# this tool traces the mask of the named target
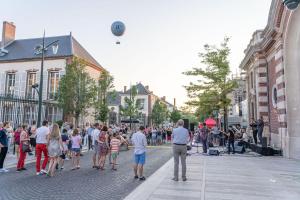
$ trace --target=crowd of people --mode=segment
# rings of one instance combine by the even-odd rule
[[[72,166],[71,170],[75,170],[80,169],[80,158],[83,146],[86,146],[88,150],[93,151],[92,161],[93,163],[93,168],[103,170],[107,156],[109,160],[112,170],[117,170],[116,165],[116,161],[120,150],[120,146],[124,144],[127,148],[129,144],[123,134],[127,132],[127,127],[109,127],[96,123],[92,125],[87,124],[83,127],[74,128],[74,125],[65,123],[61,127],[56,123],[50,125],[46,120],[42,122],[42,127],[37,127],[35,121],[28,127],[25,125],[19,126],[14,130],[8,122],[0,123],[0,172],[8,172],[8,170],[4,168],[4,163],[7,153],[12,149],[13,144],[13,149],[11,153],[16,154],[17,164],[16,172],[27,170],[25,166],[27,155],[36,157],[36,175],[41,175],[45,174],[50,177],[54,176],[56,170],[60,170],[64,169],[64,160],[72,160]],[[42,157],[45,158],[41,164]]]

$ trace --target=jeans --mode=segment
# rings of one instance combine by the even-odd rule
[[[45,169],[48,162],[48,154],[47,145],[45,144],[37,144],[36,147],[36,172],[40,172],[40,165],[42,154],[43,152],[44,156],[44,160],[42,165],[42,169]]]
[[[229,140],[228,143],[228,154],[230,154],[230,144],[232,146],[233,154],[235,153],[234,140]]]
[[[173,147],[174,165],[174,178],[177,179],[178,179],[179,167],[179,156],[181,160],[182,170],[182,178],[186,178],[186,164],[187,146],[185,145],[175,145],[174,143]]]
[[[203,153],[207,153],[208,145],[207,137],[206,139],[203,139],[202,137],[202,143]]]
[[[90,135],[88,135],[88,150],[90,150],[92,146],[92,136]]]
[[[3,167],[3,165],[8,149],[8,147],[3,147],[1,148],[0,157],[0,169],[4,168]]]
[[[254,130],[253,133],[253,138],[256,145],[257,143],[257,130]]]

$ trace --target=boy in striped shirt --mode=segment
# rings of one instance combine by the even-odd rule
[[[116,166],[116,160],[119,153],[119,148],[121,144],[121,142],[118,138],[117,140],[117,133],[113,133],[113,136],[110,142],[111,152],[111,156],[113,160],[112,165],[112,170],[116,170],[115,171],[117,170],[115,166]]]

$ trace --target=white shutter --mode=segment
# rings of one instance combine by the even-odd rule
[[[5,93],[6,78],[6,73],[5,72],[1,72],[0,75],[0,95],[4,95]]]
[[[12,95],[19,97],[20,97],[20,93],[21,81],[21,74],[20,72],[16,72],[15,75],[15,81],[14,90],[14,94]]]
[[[19,74],[20,79],[19,92],[19,93],[21,97],[25,97],[26,90],[27,84],[27,72],[23,72]]]
[[[37,71],[36,74],[36,82],[39,86],[40,82],[40,71]],[[37,93],[35,93],[35,99],[38,100],[38,98],[39,98]]]

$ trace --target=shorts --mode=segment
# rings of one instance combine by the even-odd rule
[[[117,152],[112,152],[111,155],[112,159],[116,159],[117,158],[119,153]]]
[[[80,153],[80,148],[72,148],[72,151],[76,153]]]
[[[100,145],[96,144],[94,145],[93,146],[94,153],[96,156],[99,152],[99,146]]]
[[[145,164],[146,154],[145,152],[141,154],[136,154],[134,155],[135,163],[136,164],[144,165]]]

